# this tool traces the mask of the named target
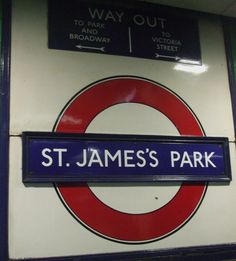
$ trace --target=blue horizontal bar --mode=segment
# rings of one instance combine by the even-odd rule
[[[23,182],[62,182],[83,181],[90,182],[94,181],[111,182],[117,181],[121,182],[140,181],[223,181],[230,181],[231,177],[228,146],[227,138],[187,137],[173,137],[157,136],[86,134],[30,133],[25,132],[23,136]]]

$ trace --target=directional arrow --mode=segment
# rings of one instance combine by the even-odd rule
[[[155,58],[163,58],[172,59],[177,60],[175,61],[182,59],[180,57],[176,56],[161,55],[157,53],[155,53]]]
[[[77,48],[81,49],[85,49],[98,50],[102,52],[105,52],[105,47],[94,47],[90,46],[76,45]]]

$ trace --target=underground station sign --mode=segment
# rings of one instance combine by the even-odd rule
[[[165,60],[201,64],[201,59],[200,44],[197,19],[188,15],[177,14],[176,10],[147,3],[139,3],[136,1],[135,5],[120,3],[96,1],[60,0],[48,0],[48,42],[49,48],[54,49],[117,55],[144,58],[148,59]]]
[[[23,182],[27,183],[56,182],[119,182],[176,181],[231,181],[231,175],[228,142],[228,138],[190,137],[185,137],[181,136],[173,137],[168,136],[130,135],[94,134],[74,134],[58,133],[36,132],[23,132]]]

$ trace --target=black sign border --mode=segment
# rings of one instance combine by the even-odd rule
[[[132,182],[181,182],[185,181],[198,182],[206,181],[217,182],[229,182],[232,180],[231,171],[229,147],[229,143],[228,138],[222,137],[212,137],[180,136],[166,136],[144,135],[108,134],[99,134],[85,133],[81,134],[69,133],[41,132],[22,132],[23,150],[23,183],[48,183],[67,182],[71,183],[76,182],[121,182],[125,183]],[[140,141],[157,142],[162,143],[171,142],[175,143],[208,144],[218,144],[223,147],[224,165],[225,172],[221,175],[193,175],[189,176],[183,175],[157,175],[127,176],[116,176],[111,177],[110,175],[96,176],[86,176],[84,175],[76,176],[68,174],[57,176],[36,175],[29,172],[29,144],[34,138],[41,139],[72,139],[102,141]]]

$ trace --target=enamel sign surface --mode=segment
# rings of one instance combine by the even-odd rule
[[[231,177],[230,172],[230,164],[228,160],[228,142],[226,138],[209,139],[205,138],[182,137],[148,136],[85,134],[81,135],[69,134],[40,133],[25,132],[23,135],[23,182],[74,182],[78,181],[93,182],[115,182],[120,181],[125,182],[134,181],[204,181],[229,181]]]
[[[49,0],[49,47],[56,49],[90,52],[138,57],[153,59],[158,59],[174,61],[184,61],[188,60],[189,63],[197,64],[201,63],[200,47],[197,20],[192,18],[181,16],[177,16],[175,11],[169,12],[164,8],[147,5],[143,5],[138,8],[130,8],[118,5],[114,3],[106,4],[96,4],[86,1],[81,1]]]
[[[12,33],[10,106],[10,165],[9,188],[9,254],[11,259],[76,256],[95,254],[140,251],[148,251],[219,244],[229,244],[236,241],[236,212],[232,209],[236,204],[236,183],[234,177],[236,169],[235,135],[234,130],[224,42],[221,23],[216,17],[199,17],[199,38],[201,46],[202,64],[194,65],[173,62],[116,55],[103,55],[93,52],[81,52],[48,48],[48,1],[12,0]],[[232,174],[232,181],[227,183],[205,182],[190,183],[184,182],[127,182],[105,183],[101,182],[24,184],[22,180],[23,156],[22,134],[40,132],[53,133],[57,135],[91,135],[151,136],[194,137],[200,140],[205,138],[211,140],[224,137],[229,148]],[[75,161],[83,165],[83,159],[68,161],[63,151],[64,147],[55,147],[56,143],[44,150],[42,161],[47,166],[52,161],[58,164],[70,168]],[[195,164],[213,167],[218,164],[212,153],[216,147],[195,154]],[[185,156],[182,165],[188,166],[194,165],[194,159]],[[91,165],[95,166],[94,160],[102,164],[94,151]],[[182,162],[177,161],[179,154],[173,153],[173,164]],[[126,152],[126,163],[134,164],[129,158],[132,155]],[[146,161],[153,164],[157,162],[149,157]],[[200,161],[197,155],[203,154],[205,158]],[[114,156],[116,152],[111,150],[109,155]],[[140,158],[135,164],[143,164]],[[183,159],[183,153],[179,156]]]

